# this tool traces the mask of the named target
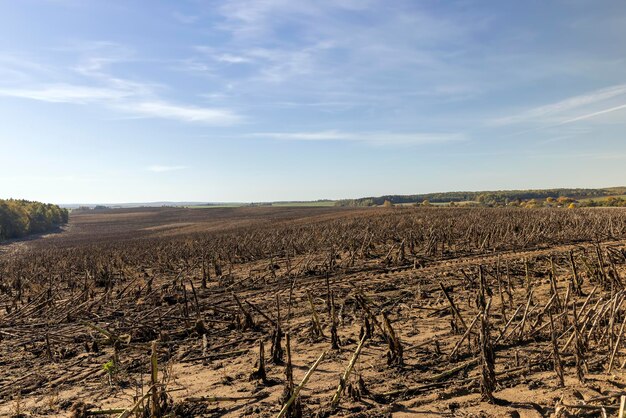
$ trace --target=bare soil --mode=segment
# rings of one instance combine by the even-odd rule
[[[626,211],[521,211],[462,209],[217,208],[205,209],[166,209],[117,210],[73,215],[67,231],[33,240],[11,243],[0,248],[0,416],[83,416],[103,410],[130,408],[150,387],[151,342],[157,340],[159,377],[167,394],[166,413],[172,416],[276,416],[284,403],[286,355],[278,365],[271,360],[273,334],[279,321],[282,333],[290,335],[294,379],[296,386],[322,352],[327,354],[300,394],[303,416],[400,417],[493,417],[616,416],[621,394],[626,394],[626,354],[622,332],[626,317],[624,282],[626,261]],[[495,356],[495,401],[488,402],[480,385],[487,366],[481,359],[480,314],[483,310]],[[336,409],[329,404],[364,331],[371,331]],[[250,378],[258,366],[260,341],[264,343],[267,380]],[[565,383],[560,385],[551,335],[550,315]],[[332,298],[340,348],[331,347]],[[384,321],[386,316],[402,350],[399,361]],[[211,402],[198,397],[253,397],[257,399]],[[314,316],[318,315],[323,335],[316,334]],[[447,292],[461,316],[456,316],[442,288]],[[469,338],[461,340],[470,325]]]

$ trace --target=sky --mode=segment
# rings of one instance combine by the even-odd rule
[[[232,0],[214,1],[192,0],[0,0],[0,198],[20,198],[58,203],[98,203],[164,201],[249,202],[254,201],[330,199],[443,191],[626,186],[626,6],[622,0],[484,1],[460,0]]]

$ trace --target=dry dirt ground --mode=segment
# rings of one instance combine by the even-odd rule
[[[289,334],[294,378],[296,386],[322,352],[327,354],[300,393],[303,416],[326,415],[361,417],[539,417],[556,416],[617,416],[620,398],[626,387],[625,352],[621,334],[624,321],[624,291],[618,286],[626,272],[626,240],[614,239],[598,243],[584,242],[454,256],[404,258],[402,245],[373,247],[369,255],[358,262],[350,262],[351,255],[340,250],[330,256],[324,250],[286,257],[282,255],[237,262],[226,272],[191,262],[187,268],[167,270],[147,261],[140,269],[119,272],[119,284],[94,290],[87,286],[60,290],[52,284],[32,288],[30,299],[10,309],[8,296],[0,299],[6,308],[0,315],[0,416],[69,416],[105,410],[129,408],[150,386],[151,342],[157,340],[159,379],[164,383],[172,413],[181,416],[276,416],[281,409],[285,380],[285,364],[272,361],[273,334],[279,321],[282,333]],[[102,244],[159,239],[227,231],[234,234],[256,225],[313,224],[350,217],[369,216],[367,210],[311,209],[207,209],[214,211],[141,209],[74,215],[66,232],[3,247],[0,258],[7,263],[53,251],[94,246],[94,251],[110,251]],[[490,299],[490,308],[485,318],[495,354],[495,402],[486,402],[481,394],[481,377],[485,371],[481,358],[480,307]],[[370,331],[337,408],[329,409],[329,404],[364,331]],[[260,340],[264,345],[267,381],[250,376],[258,368]],[[552,319],[559,360],[564,370],[564,387],[559,384],[550,324]],[[258,396],[248,400],[208,402],[193,398]],[[572,253],[583,292],[576,294],[570,284],[575,281],[570,255]],[[336,319],[339,348],[331,348],[332,311]],[[390,352],[390,331],[397,336],[403,353]],[[462,319],[457,318],[443,290],[449,294]],[[82,281],[82,270],[65,273]],[[319,319],[323,335],[316,333],[315,314]],[[16,277],[1,277],[5,285]],[[55,277],[63,272],[53,265]],[[105,367],[114,358],[114,369]]]

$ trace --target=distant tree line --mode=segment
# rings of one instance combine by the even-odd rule
[[[549,198],[568,198],[574,200],[594,198],[602,198],[617,194],[626,194],[626,188],[587,189],[583,188],[575,188],[571,189],[554,189],[487,191],[469,192],[452,192],[406,195],[392,195],[340,200],[336,202],[336,206],[377,206],[388,204],[404,204],[420,202],[439,203],[447,203],[470,202],[483,206],[499,206],[518,205],[523,202],[532,200],[539,201],[545,201]]]
[[[32,201],[11,199],[0,199],[0,241],[5,239],[22,237],[31,234],[49,231],[59,226],[68,222],[69,213],[67,209],[63,209],[56,205]]]
[[[588,200],[582,203],[582,206],[591,207],[626,207],[626,200],[624,197],[616,196],[612,196],[601,200]]]

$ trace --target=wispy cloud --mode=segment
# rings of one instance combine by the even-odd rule
[[[79,42],[58,50],[79,55],[79,62],[62,71],[49,71],[47,78],[64,78],[72,81],[50,82],[41,81],[41,74],[33,73],[31,78],[27,77],[14,85],[4,86],[0,83],[0,96],[26,99],[51,103],[63,103],[81,105],[98,105],[115,111],[129,114],[136,117],[169,119],[187,123],[197,123],[214,126],[223,126],[236,124],[243,120],[242,116],[230,109],[207,107],[186,103],[175,103],[162,98],[161,91],[167,90],[167,87],[115,76],[109,67],[133,59],[132,51],[116,44],[107,42]]]
[[[626,103],[621,105],[602,110],[583,115],[570,119],[561,122],[560,125],[571,123],[578,121],[593,118],[605,114],[614,112],[619,110],[626,109]]]
[[[0,89],[0,96],[20,98],[52,103],[66,103],[83,105],[93,103],[98,103],[110,108],[137,116],[143,117],[169,119],[184,122],[201,123],[209,125],[223,126],[236,124],[242,120],[241,116],[232,110],[215,108],[210,108],[175,104],[157,99],[147,98],[143,99],[131,91],[121,89],[92,87],[86,86],[64,84],[62,85],[52,85],[33,88]]]
[[[4,52],[0,56],[0,79],[7,83],[15,82],[13,83],[25,82],[30,80],[30,75],[47,76],[50,72],[48,67],[27,56],[20,54],[12,54]]]
[[[276,101],[285,99],[278,97],[286,90],[276,90],[276,84],[293,86],[293,95],[308,96],[308,101],[332,102],[332,96],[338,93],[370,93],[376,102],[360,103],[378,107],[382,90],[387,97],[396,97],[394,103],[406,102],[406,98],[398,97],[409,88],[422,96],[426,94],[435,98],[465,100],[480,93],[480,87],[467,80],[465,67],[451,64],[456,56],[462,54],[473,33],[484,28],[483,19],[473,16],[436,14],[427,7],[409,2],[393,7],[381,1],[359,0],[296,2],[288,0],[224,0],[218,7],[210,6],[210,12],[216,17],[213,29],[219,34],[228,33],[227,41],[193,46],[196,55],[187,59],[179,69],[226,82],[234,82],[253,100],[266,102],[269,97]],[[233,70],[233,64],[242,67]],[[462,92],[456,86],[463,86]]]
[[[66,84],[54,84],[27,88],[0,88],[0,96],[21,98],[54,103],[70,103],[83,104],[108,100],[120,100],[132,96],[131,92],[115,89]]]
[[[499,126],[526,123],[557,125],[565,124],[594,117],[619,110],[625,107],[623,104],[602,109],[598,109],[598,105],[604,107],[613,100],[626,95],[626,83],[613,86],[593,91],[586,94],[574,96],[554,103],[533,108],[515,115],[498,118],[488,121],[488,125]]]
[[[230,54],[224,53],[226,54],[221,54],[216,56],[215,59],[218,61],[233,64],[249,63],[253,61],[250,58],[242,56]]]
[[[315,42],[307,46],[279,47],[240,46],[234,50],[227,48],[223,50],[201,45],[193,48],[200,56],[184,60],[184,69],[194,72],[208,74],[215,76],[222,74],[230,75],[231,65],[248,65],[251,73],[247,76],[249,81],[265,83],[283,82],[306,74],[313,74],[321,78],[328,70],[324,60],[321,55],[329,51],[334,47],[334,43],[329,41]]]
[[[424,144],[443,143],[455,141],[463,141],[467,139],[465,135],[457,133],[403,133],[381,132],[346,132],[335,130],[328,130],[326,131],[300,132],[270,132],[249,134],[250,137],[294,141],[343,141],[362,142],[379,145],[417,145]]]
[[[146,101],[134,103],[126,103],[119,107],[140,116],[152,117],[177,120],[185,122],[194,122],[203,123],[211,125],[232,125],[241,121],[242,117],[234,112],[226,109],[220,109],[177,105],[160,101]]]
[[[148,167],[145,170],[157,173],[176,171],[183,170],[187,168],[186,166],[176,165],[177,166],[163,165],[152,165]]]

